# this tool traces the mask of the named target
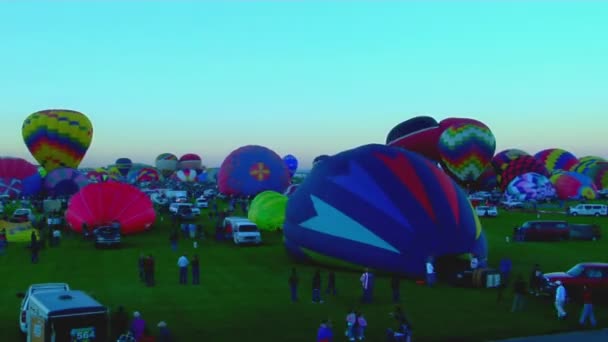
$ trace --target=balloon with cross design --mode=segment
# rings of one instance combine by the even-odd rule
[[[289,185],[290,179],[289,170],[282,158],[275,152],[269,148],[257,145],[248,145],[239,148],[230,153],[225,159],[222,164],[218,176],[218,184],[220,192],[229,195],[253,196],[261,192],[269,190],[283,193]]]

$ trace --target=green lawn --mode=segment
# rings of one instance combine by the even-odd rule
[[[264,234],[266,245],[259,247],[239,247],[210,240],[204,241],[196,251],[190,241],[180,240],[179,250],[190,254],[198,253],[201,258],[201,286],[178,286],[177,281],[177,253],[171,252],[168,240],[169,220],[165,219],[163,224],[158,223],[151,233],[126,238],[125,248],[114,250],[97,250],[91,245],[71,235],[65,238],[61,247],[42,250],[40,264],[32,265],[25,245],[11,244],[5,256],[0,256],[1,281],[4,290],[0,292],[0,320],[3,333],[2,341],[17,341],[19,337],[17,326],[19,299],[14,295],[32,283],[49,282],[67,282],[74,288],[88,292],[113,309],[122,304],[131,312],[138,309],[156,333],[156,323],[164,319],[180,341],[313,341],[320,320],[329,317],[334,323],[334,333],[343,341],[345,311],[352,305],[364,312],[369,323],[368,341],[384,341],[385,328],[395,326],[388,314],[392,309],[389,279],[380,276],[376,283],[375,304],[362,306],[358,304],[360,295],[359,272],[337,271],[338,297],[326,299],[324,304],[311,304],[310,284],[314,266],[294,264],[287,256],[282,246],[282,237],[275,233]],[[557,322],[551,300],[529,297],[524,312],[517,314],[510,313],[511,295],[510,289],[502,303],[498,303],[496,290],[452,288],[443,285],[430,289],[405,280],[402,284],[403,307],[414,325],[415,341],[479,341],[576,329],[575,319],[565,322]],[[521,272],[527,278],[533,264],[539,262],[545,272],[565,270],[579,261],[606,261],[607,242],[505,243],[505,236],[510,236],[513,226],[523,221],[536,218],[535,214],[502,212],[500,218],[483,220],[490,247],[490,263],[496,265],[502,257],[509,256],[514,262],[514,274]],[[157,286],[148,289],[139,282],[137,274],[137,259],[140,252],[155,255]],[[297,267],[301,278],[300,303],[290,304],[287,277],[292,265]],[[601,326],[607,326],[608,312],[607,307],[597,307],[596,312]],[[575,218],[574,222],[597,222],[607,227],[608,218]],[[580,311],[579,304],[571,304],[567,309],[576,317]],[[542,218],[565,218],[556,213]],[[328,279],[324,269],[323,284]]]

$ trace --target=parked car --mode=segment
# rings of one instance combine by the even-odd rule
[[[65,292],[70,290],[69,284],[64,283],[45,283],[41,284],[36,284],[30,285],[26,292],[17,293],[17,297],[22,299],[20,307],[19,319],[18,320],[20,329],[22,333],[26,334],[28,330],[27,321],[27,314],[29,306],[30,298],[34,293],[47,292]]]
[[[548,220],[546,221],[537,220],[535,221],[529,221],[525,222],[520,226],[514,228],[513,235],[513,241],[555,241],[568,240],[570,237],[570,231],[568,222],[564,221],[552,221]]]
[[[522,208],[524,207],[524,203],[520,201],[506,200],[508,201],[502,201],[501,204],[503,207],[507,209]]]
[[[594,291],[594,294],[601,296],[608,294],[608,263],[592,262],[584,262],[576,265],[566,272],[553,272],[544,274],[544,281],[543,292],[553,296],[557,287],[556,281],[561,281],[570,297],[576,298],[580,296],[583,285],[586,285]]]
[[[195,202],[195,207],[200,208],[198,209],[204,208],[208,208],[209,204],[206,198],[202,197],[203,198],[198,198]]]
[[[601,197],[606,198],[608,198],[608,188],[604,189],[602,189],[598,191],[598,195]]]
[[[569,208],[568,214],[574,216],[608,216],[608,205],[602,204],[579,204]]]
[[[93,234],[95,241],[95,246],[98,247],[106,246],[109,247],[113,246],[117,246],[121,244],[121,235],[119,226],[101,226],[94,229]]]
[[[175,215],[179,213],[180,212],[187,211],[186,209],[187,207],[191,211],[194,216],[199,216],[200,214],[200,209],[195,207],[192,203],[172,203],[169,208],[170,213],[174,214]]]
[[[207,189],[203,191],[203,195],[206,197],[212,197],[216,195],[217,193],[218,192],[214,189]]]
[[[496,207],[497,206],[477,206],[475,209],[477,216],[482,217],[497,217],[498,215],[498,211]]]
[[[14,211],[12,215],[9,219],[10,222],[18,223],[29,222],[34,220],[35,218],[33,214],[31,209],[27,208],[19,208]]]
[[[601,239],[601,230],[599,225],[593,224],[570,224],[569,231],[570,229],[570,239],[575,240],[590,240],[595,241]]]

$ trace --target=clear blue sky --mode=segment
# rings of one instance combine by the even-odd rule
[[[20,156],[33,160],[22,142],[20,130],[24,117],[40,109],[61,108],[79,110],[90,116],[95,128],[93,143],[81,166],[102,166],[126,155],[137,162],[152,163],[158,153],[199,153],[207,166],[217,166],[230,151],[245,144],[266,145],[281,155],[292,153],[308,168],[313,158],[371,142],[383,143],[388,131],[399,122],[424,113],[439,120],[449,116],[472,117],[486,123],[496,135],[498,150],[514,147],[534,153],[543,148],[561,147],[579,156],[593,154],[607,157],[608,107],[608,2],[490,1],[469,2],[323,1],[225,1],[219,2],[133,1],[0,2],[0,155]]]

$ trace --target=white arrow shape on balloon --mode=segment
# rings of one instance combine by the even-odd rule
[[[400,254],[399,250],[372,232],[364,226],[357,222],[329,204],[315,196],[310,195],[312,202],[317,215],[301,223],[300,226],[315,231],[341,238],[369,245],[395,253]]]

